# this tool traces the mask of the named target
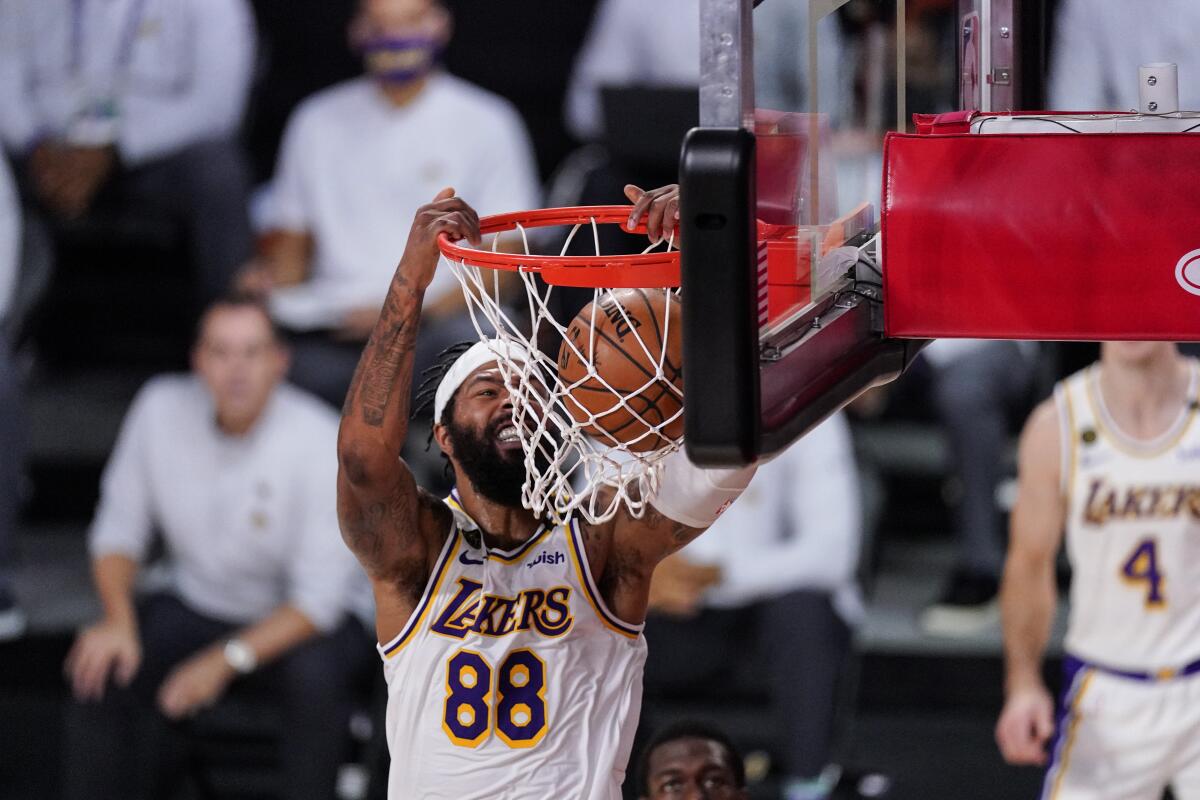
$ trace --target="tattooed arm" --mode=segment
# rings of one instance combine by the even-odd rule
[[[392,281],[382,311],[362,355],[345,401],[339,434],[338,515],[343,538],[371,578],[377,601],[377,625],[380,641],[388,641],[401,631],[425,585],[440,543],[450,525],[449,511],[434,498],[418,488],[410,471],[399,456],[407,434],[415,344],[424,293],[432,278],[439,259],[437,236],[445,231],[453,238],[479,242],[478,219],[473,209],[446,188],[417,212],[404,253]]]
[[[633,518],[623,508],[611,522],[596,526],[581,524],[580,528],[593,577],[609,610],[623,621],[638,624],[646,618],[652,576],[659,563],[701,534],[706,528],[691,527],[663,515],[652,506],[648,506],[641,518]]]

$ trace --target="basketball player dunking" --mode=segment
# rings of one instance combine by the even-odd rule
[[[1158,342],[1104,343],[1100,362],[1064,381],[1029,420],[1020,445],[1018,500],[1013,512],[1010,548],[1001,591],[1007,666],[1006,702],[995,731],[1004,758],[1015,764],[1046,764],[1045,745],[1054,733],[1042,798],[1061,800],[1158,800],[1169,783],[1180,800],[1200,799],[1200,422],[1200,364],[1182,357],[1174,344]],[[1039,669],[1055,608],[1055,557],[1064,531],[1073,572],[1062,706],[1057,722]]]
[[[413,358],[424,292],[439,260],[438,234],[479,242],[478,218],[467,204],[446,189],[418,212],[379,320],[363,354],[345,404],[340,433],[338,503],[343,536],[372,579],[377,605],[377,627],[389,695],[385,730],[392,758],[388,798],[618,799],[639,711],[645,646],[642,632],[652,571],[661,560],[697,536],[745,486],[754,470],[704,472],[677,453],[669,458],[661,489],[642,519],[620,514],[606,524],[546,525],[519,503],[525,469],[507,392],[489,343],[477,343],[446,366],[434,400],[434,438],[454,468],[455,490],[444,501],[420,489],[399,455],[407,433]],[[642,194],[633,215],[647,214],[658,223],[674,214],[678,195],[671,190]]]

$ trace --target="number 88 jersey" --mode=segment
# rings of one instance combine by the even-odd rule
[[[380,646],[388,689],[386,732],[392,759],[388,798],[543,800],[552,797],[618,800],[639,715],[646,646],[640,627],[620,621],[607,610],[591,577],[580,532],[575,524],[541,529],[524,545],[512,551],[485,548],[453,495],[447,500],[458,518],[423,595],[405,629],[391,642]]]
[[[1167,673],[1200,658],[1200,423],[1197,419],[1200,368],[1192,361],[1187,401],[1173,425],[1154,441],[1136,440],[1122,433],[1103,403],[1096,364],[1057,385],[1055,399],[1060,421],[1063,485],[1068,507],[1066,541],[1073,572],[1066,650],[1074,656],[1104,666],[1140,672]]]

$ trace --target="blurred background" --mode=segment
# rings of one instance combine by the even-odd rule
[[[354,136],[362,135],[365,150],[425,166],[414,191],[453,183],[469,199],[488,191],[486,176],[504,175],[486,210],[620,201],[624,182],[653,186],[673,181],[679,116],[644,114],[614,98],[597,102],[598,86],[687,85],[688,79],[654,63],[672,48],[673,31],[656,20],[645,24],[659,52],[630,54],[625,75],[588,74],[585,41],[597,63],[613,63],[597,28],[617,23],[622,2],[445,0],[453,26],[436,47],[445,71],[489,93],[485,102],[465,85],[420,107],[426,128],[397,136],[390,150],[370,144],[375,118],[347,134],[329,123],[354,98],[328,95],[295,113],[313,94],[363,75],[364,64],[394,87],[400,108],[411,62],[387,50],[385,34],[352,30],[357,0],[249,0],[239,3],[151,3],[137,24],[88,18],[72,27],[63,16],[94,4],[0,2],[1,78],[7,87],[0,113],[13,188],[0,192],[0,285],[3,360],[0,364],[0,468],[11,519],[0,515],[1,614],[7,615],[0,650],[0,797],[13,800],[61,797],[71,691],[63,663],[79,631],[100,618],[87,537],[101,494],[101,475],[135,394],[151,376],[187,371],[198,312],[231,282],[267,299],[275,323],[294,346],[291,381],[335,406],[369,325],[354,316],[372,300],[355,298],[332,310],[282,290],[312,279],[338,280],[338,203],[359,193],[381,213],[390,237],[405,236],[412,206],[367,183]],[[847,579],[860,587],[866,611],[843,614],[849,646],[834,650],[839,678],[830,690],[833,734],[826,759],[843,770],[833,796],[1010,798],[1034,795],[1041,774],[1004,766],[991,739],[1002,696],[1001,642],[994,596],[1013,488],[1015,437],[1025,416],[1059,379],[1096,358],[1095,345],[967,345],[933,350],[899,383],[859,400],[846,414],[860,520],[828,522],[853,527]],[[197,721],[188,778],[177,796],[279,797],[278,713],[249,697],[218,704]],[[773,702],[765,680],[752,674],[721,678],[727,692],[660,682],[648,695],[647,721],[697,714],[716,720],[748,754],[755,797],[780,797],[780,757],[761,725]],[[893,3],[852,0],[835,17],[843,77],[853,87],[845,127],[875,142],[894,115]],[[908,0],[908,110],[937,113],[957,107],[955,0]],[[113,60],[66,67],[89,75],[107,69],[124,82],[88,102],[120,97],[147,63],[146,91],[166,107],[88,108],[61,131],[43,128],[56,100],[51,52],[86,61],[93,29]],[[379,672],[373,661],[358,680],[345,734],[339,797],[376,797],[386,768]],[[194,99],[199,112],[168,108],[171,93],[190,81],[229,89]],[[199,32],[218,7],[252,15],[223,34]],[[467,133],[493,121],[514,133],[490,151]],[[645,12],[697,24],[687,2],[652,2]],[[139,53],[152,14],[164,15],[162,53]],[[196,59],[213,58],[226,68],[173,76],[171,52],[188,51],[178,70],[202,70]],[[55,186],[55,169],[93,176],[87,186]],[[1053,46],[1059,1],[1048,1],[1046,42]],[[785,627],[772,634],[806,649],[806,632]],[[104,127],[122,114],[128,121],[116,139]],[[463,164],[443,166],[447,147],[459,148]],[[423,161],[422,148],[440,137],[438,156]],[[632,114],[638,135],[628,137],[621,114]],[[1057,688],[1057,663],[1050,659],[1047,679]],[[177,31],[167,18],[174,12],[187,19]],[[697,614],[693,596],[680,616]],[[135,122],[156,130],[129,133]]]

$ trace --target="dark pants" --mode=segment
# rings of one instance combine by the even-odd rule
[[[649,653],[645,671],[645,697],[650,710],[661,708],[665,698],[682,695],[717,700],[750,682],[766,690],[777,722],[778,740],[773,750],[785,775],[814,779],[830,761],[838,682],[850,641],[850,630],[832,606],[830,595],[814,591],[797,591],[739,609],[706,609],[693,619],[681,619],[652,614],[646,632]]]
[[[64,795],[65,799],[162,800],[169,798],[189,761],[189,733],[204,723],[202,711],[193,721],[171,722],[157,712],[156,695],[161,683],[176,665],[205,647],[228,636],[236,626],[198,614],[172,595],[158,594],[139,601],[138,612],[143,658],[139,673],[127,689],[109,685],[102,703],[70,705],[66,729]],[[279,739],[280,797],[289,800],[331,800],[334,796],[337,772],[344,758],[355,684],[374,659],[370,639],[356,620],[348,620],[336,631],[303,644],[255,674],[234,681],[229,695],[270,698],[281,704],[282,720]]]
[[[26,445],[26,430],[19,376],[6,336],[0,330],[0,596],[11,591],[9,584],[13,557],[13,539],[19,509]]]
[[[144,212],[147,216],[168,218],[182,226],[194,276],[196,307],[200,308],[227,292],[237,271],[253,254],[253,238],[248,211],[250,176],[246,158],[234,140],[215,140],[195,144],[156,160],[116,172],[100,190],[89,213],[103,218],[108,212],[123,215]],[[25,165],[17,164],[18,181],[26,207],[53,221],[55,215],[39,207]]]
[[[1004,475],[1011,420],[1029,410],[1036,373],[1036,359],[1021,352],[1015,342],[988,342],[964,356],[932,371],[932,393],[939,418],[946,430],[953,467],[961,480],[963,492],[962,501],[954,509],[959,567],[970,574],[998,578],[1003,565],[1005,544],[1001,515],[997,508],[995,492]]]

